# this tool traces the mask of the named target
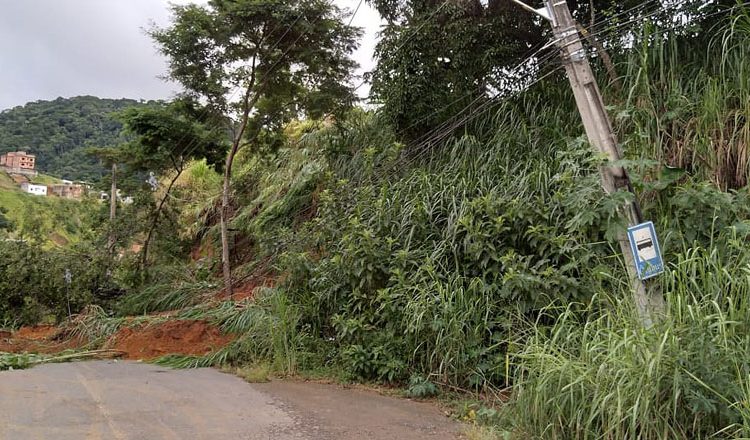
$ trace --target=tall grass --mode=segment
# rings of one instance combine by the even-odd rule
[[[187,282],[180,283],[166,282],[153,284],[145,287],[136,292],[125,297],[118,303],[118,312],[122,315],[137,315],[158,312],[180,310],[198,304],[217,289],[217,284],[205,281]]]
[[[725,190],[740,188],[747,185],[750,174],[750,127],[747,122],[750,115],[750,80],[748,59],[750,55],[750,15],[742,12],[735,15],[724,29],[717,27],[707,33],[715,35],[707,46],[657,32],[653,38],[644,38],[644,45],[624,60],[626,72],[624,79],[629,92],[625,103],[618,114],[624,134],[633,133],[627,136],[627,148],[632,156],[642,155],[671,166],[684,169],[698,178],[710,181]]]
[[[665,291],[669,309],[666,319],[650,329],[643,329],[627,301],[608,299],[615,307],[589,310],[584,314],[569,308],[561,313],[552,326],[538,324],[532,330],[530,338],[518,356],[513,401],[504,412],[519,438],[587,439],[591,438],[634,439],[715,438],[747,437],[750,433],[747,404],[750,398],[747,385],[750,377],[750,255],[743,249],[722,257],[714,250],[695,248],[687,251],[672,265],[664,276]]]

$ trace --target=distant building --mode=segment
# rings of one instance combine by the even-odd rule
[[[46,196],[48,191],[47,186],[43,185],[37,185],[26,182],[21,184],[22,191],[35,195]]]
[[[70,183],[57,184],[49,185],[48,188],[50,193],[59,197],[71,199],[80,199],[84,196],[85,189],[83,185],[76,184]]]
[[[120,189],[117,189],[116,196],[116,200],[124,204],[131,204],[134,202],[134,198],[131,196],[123,195]],[[99,196],[99,201],[109,201],[111,196],[109,192],[100,191]]]
[[[36,176],[37,172],[35,170],[35,155],[28,154],[24,151],[18,151],[14,152],[9,152],[0,156],[0,168],[9,173],[22,174]]]

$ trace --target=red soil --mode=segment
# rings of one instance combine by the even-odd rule
[[[174,320],[157,324],[124,328],[117,332],[107,343],[105,347],[123,351],[126,359],[135,359],[150,360],[168,354],[205,355],[222,347],[232,341],[233,336],[221,334],[219,329],[204,321]]]
[[[38,325],[31,327],[23,327],[13,334],[13,337],[17,338],[21,338],[35,340],[53,339],[60,331],[58,327],[51,325]]]
[[[180,320],[174,320],[151,325],[144,325],[122,328],[106,342],[105,348],[123,351],[125,359],[135,359],[150,360],[168,354],[205,355],[224,346],[233,340],[234,336],[222,334],[218,328],[204,321]],[[0,332],[0,352],[52,354],[85,346],[86,342],[69,337],[69,334],[59,327],[44,325],[45,326],[24,327],[13,333],[4,331]]]
[[[275,278],[268,276],[256,276],[237,287],[233,289],[233,300],[238,301],[253,297],[257,289],[263,287],[273,287],[275,284]],[[220,294],[225,296],[225,290],[222,290]]]
[[[61,329],[57,327],[49,325],[41,325],[30,327],[24,327],[13,333],[5,332],[0,332],[0,352],[21,353],[25,352],[50,354],[81,347],[85,344],[81,341],[71,338],[65,339],[61,338]]]

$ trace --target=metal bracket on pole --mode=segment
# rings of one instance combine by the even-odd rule
[[[543,8],[536,9],[519,0],[510,0],[514,3],[527,10],[528,11],[533,13],[543,18],[548,21],[552,21],[552,17],[547,7]]]

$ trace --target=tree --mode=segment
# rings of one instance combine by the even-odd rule
[[[172,5],[173,21],[169,27],[151,29],[151,35],[169,60],[170,77],[180,83],[190,95],[204,100],[213,111],[231,118],[232,144],[225,159],[220,220],[223,271],[226,291],[231,297],[232,286],[228,228],[230,213],[230,182],[233,162],[237,151],[251,143],[261,132],[278,129],[283,121],[304,113],[314,117],[353,103],[353,94],[349,82],[352,69],[356,66],[350,57],[360,33],[358,29],[344,24],[345,15],[326,0],[210,0],[207,6],[189,5]]]
[[[478,0],[372,0],[373,5],[388,22],[376,47],[377,66],[371,75],[373,98],[383,105],[382,110],[389,121],[410,140],[418,138],[468,105],[480,105],[492,90],[500,90],[508,86],[507,70],[515,65],[531,48],[544,40],[544,33],[538,19],[507,0],[492,0],[485,2]]]
[[[118,153],[121,162],[125,164],[129,174],[138,176],[153,175],[169,175],[171,179],[160,195],[160,200],[153,211],[142,250],[141,268],[145,269],[148,263],[149,247],[163,210],[174,185],[181,175],[190,161],[194,159],[205,158],[210,166],[220,164],[227,148],[222,131],[216,128],[218,124],[211,119],[214,115],[210,112],[206,112],[202,106],[188,97],[183,97],[167,105],[135,108],[124,111],[120,116],[128,133],[133,136],[133,140],[121,146]],[[157,188],[148,188],[155,192]],[[146,183],[142,181],[141,187]]]

